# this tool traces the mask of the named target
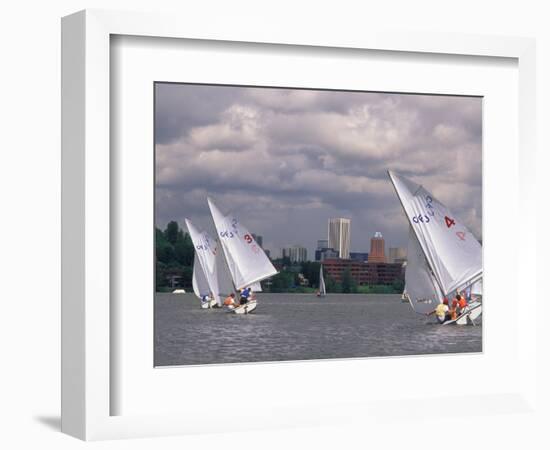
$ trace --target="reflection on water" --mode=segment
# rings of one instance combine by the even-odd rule
[[[482,326],[441,326],[434,323],[435,319],[415,314],[407,303],[402,303],[399,295],[342,295],[336,294],[321,298],[311,295],[279,294],[259,294],[258,307],[254,314],[246,315],[229,314],[219,309],[201,310],[198,299],[193,295],[155,294],[155,366],[295,360],[401,355],[470,352],[482,352]]]

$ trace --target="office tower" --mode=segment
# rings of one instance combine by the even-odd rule
[[[307,248],[300,246],[297,245],[288,247],[282,249],[282,258],[289,258],[290,262],[293,263],[299,262],[303,262],[307,261]]]
[[[370,252],[368,258],[368,262],[385,262],[385,242],[381,233],[377,231],[372,239],[371,237],[371,247]]]
[[[406,261],[407,259],[407,249],[403,247],[399,247],[395,248],[390,247],[389,250],[389,262],[392,263],[402,263]]]
[[[349,259],[350,245],[350,230],[351,220],[346,218],[330,218],[328,224],[328,247],[333,249],[338,252],[341,259]]]
[[[328,240],[324,239],[322,239],[317,241],[317,250],[322,250],[328,248]]]

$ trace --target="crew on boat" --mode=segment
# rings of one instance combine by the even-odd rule
[[[457,294],[456,298],[458,305],[458,314],[462,314],[466,309],[468,305],[468,303],[464,295],[461,295]]]
[[[235,295],[236,294],[232,293],[227,297],[226,297],[223,303],[225,307],[231,308],[235,308],[237,306],[235,300]]]
[[[210,301],[210,297],[207,295],[203,295],[201,298],[201,303],[204,304],[208,303]]]
[[[451,314],[448,302],[448,300],[446,297],[442,300],[444,301],[438,305],[432,312],[425,314],[428,316],[435,314],[437,319],[440,324],[444,323],[446,321],[451,319]]]
[[[242,289],[240,295],[240,305],[244,305],[247,304],[251,295],[251,288],[249,287],[245,287],[247,288]]]
[[[450,311],[450,316],[451,320],[455,320],[457,319],[458,311],[459,296],[458,295],[452,300],[451,305],[449,313]]]

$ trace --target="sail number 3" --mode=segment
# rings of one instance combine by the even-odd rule
[[[260,249],[258,247],[254,242],[253,238],[249,234],[245,234],[243,237],[246,243],[250,244],[254,244],[251,247],[252,251],[255,253],[259,253]]]

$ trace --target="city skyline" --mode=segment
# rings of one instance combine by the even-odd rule
[[[350,252],[369,252],[370,236],[381,230],[391,247],[405,247],[408,237],[408,223],[386,173],[387,169],[395,170],[422,184],[447,206],[481,239],[481,98],[463,97],[236,87],[157,83],[155,112],[156,208],[156,225],[163,229],[171,219],[183,225],[185,217],[212,233],[213,229],[205,198],[210,195],[224,213],[232,212],[251,232],[264,236],[263,246],[275,255],[285,246],[295,244],[304,245],[311,260],[318,240],[325,238],[327,220],[332,217],[351,217]]]

